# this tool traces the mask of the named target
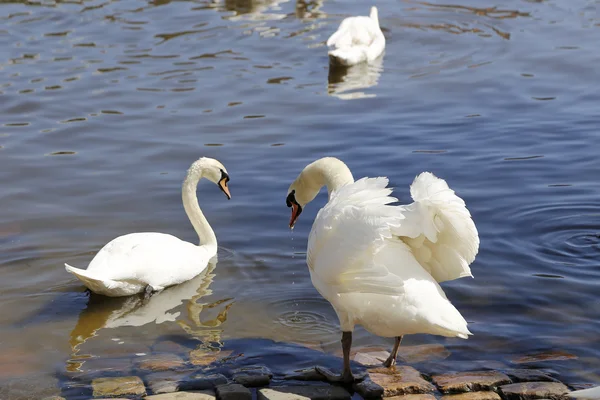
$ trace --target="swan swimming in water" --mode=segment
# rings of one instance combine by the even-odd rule
[[[377,7],[371,7],[370,16],[363,16],[349,17],[343,20],[338,29],[335,33],[331,35],[327,41],[327,47],[332,48],[328,53],[332,65],[351,66],[360,63],[373,61],[383,53],[385,46],[385,38],[379,24]]]
[[[182,187],[182,197],[184,208],[202,244],[198,245],[183,241],[169,234],[151,232],[133,233],[118,237],[107,244],[97,253],[86,270],[81,269],[65,264],[66,270],[74,275],[93,292],[112,297],[127,296],[146,291],[147,295],[173,285],[188,281],[204,271],[210,260],[217,253],[217,240],[214,232],[200,209],[196,195],[196,188],[200,179],[205,178],[218,185],[229,200],[231,198],[228,186],[229,176],[224,166],[215,159],[203,157],[194,162],[189,169]]]
[[[308,239],[307,262],[313,285],[323,297],[331,303],[338,316],[341,326],[344,363],[341,377],[328,376],[324,369],[318,370],[329,379],[350,382],[354,380],[350,367],[350,351],[354,326],[359,324],[375,335],[395,338],[395,344],[389,358],[383,364],[388,367],[394,365],[401,340],[404,334],[425,333],[466,339],[471,333],[464,318],[448,299],[438,283],[472,275],[469,266],[474,260],[479,248],[478,232],[464,203],[444,181],[425,171],[416,177],[410,189],[414,202],[408,205],[396,206],[388,205],[398,200],[390,196],[392,190],[387,188],[388,178],[363,178],[355,182],[350,170],[341,160],[327,156],[306,166],[289,188],[286,203],[292,210],[289,226],[292,228],[305,206],[314,199],[323,186],[327,186],[329,201],[317,214]]]

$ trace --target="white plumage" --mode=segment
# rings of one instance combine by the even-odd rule
[[[444,181],[427,172],[420,174],[410,187],[414,202],[404,206],[389,205],[398,200],[391,196],[387,178],[363,178],[355,182],[347,166],[336,158],[323,158],[307,166],[289,188],[288,205],[296,203],[299,210],[314,198],[322,186],[327,186],[330,200],[318,213],[309,236],[307,257],[312,283],[322,296],[330,302],[338,315],[342,332],[352,332],[357,323],[372,333],[384,337],[400,337],[405,334],[424,333],[464,338],[471,334],[463,317],[451,303],[438,283],[472,275],[469,267],[478,252],[479,242],[478,233],[465,204]],[[293,215],[291,225],[296,221]]]
[[[364,62],[370,62],[374,60],[383,53],[385,46],[385,38],[379,26],[377,7],[372,6],[370,16],[361,16],[351,17],[344,19],[335,33],[331,35],[327,41],[327,46],[331,48],[328,54],[332,63],[345,66],[349,66]]]
[[[113,297],[132,295],[146,290],[157,291],[190,280],[202,272],[207,267],[209,260],[217,253],[217,243],[215,234],[201,211],[195,194],[198,181],[204,177],[219,185],[229,199],[230,197],[227,185],[229,177],[224,166],[216,160],[202,157],[190,166],[182,188],[182,197],[185,210],[203,245],[196,245],[183,241],[171,235],[153,232],[133,233],[118,237],[107,244],[97,253],[86,270],[81,269],[65,264],[66,270],[74,275],[87,287],[95,293]]]
[[[600,386],[598,387],[594,387],[592,388],[579,390],[568,393],[568,396],[571,397],[579,399],[587,399],[591,400],[600,399]]]

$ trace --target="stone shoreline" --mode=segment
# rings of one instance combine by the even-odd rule
[[[352,398],[406,400],[502,400],[567,399],[570,391],[582,387],[569,387],[551,374],[542,370],[522,368],[496,370],[489,369],[428,375],[411,366],[399,364],[393,369],[381,368],[381,360],[387,357],[387,352],[380,350],[354,353],[354,362],[362,365],[366,378],[350,387],[327,384],[325,377],[314,368],[299,370],[287,375],[274,374],[265,365],[253,365],[214,371],[214,366],[234,362],[238,356],[232,356],[230,351],[211,353],[195,351],[190,352],[188,361],[174,354],[159,354],[147,356],[138,360],[135,373],[126,376],[98,377],[83,374],[63,387],[64,397],[54,396],[44,400],[57,400],[75,398],[92,398],[97,400],[111,398],[170,400],[174,399],[187,400],[344,400]],[[544,354],[544,361],[564,359],[564,354],[554,354],[554,358]],[[81,391],[73,392],[70,387],[78,388],[90,394],[86,396]],[[413,346],[422,353],[424,346]],[[416,350],[408,348],[408,352]]]

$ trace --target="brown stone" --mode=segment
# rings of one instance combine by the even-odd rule
[[[92,381],[93,395],[95,397],[107,397],[132,396],[146,396],[146,391],[143,382],[138,376],[129,376],[128,377],[110,378],[97,378]]]
[[[470,392],[457,394],[445,395],[440,399],[444,400],[501,400],[501,397],[496,393],[492,391],[478,391],[474,392]]]
[[[194,365],[207,366],[228,356],[231,355],[232,351],[208,351],[204,349],[197,349],[190,351],[189,356],[190,362]]]
[[[398,355],[405,363],[415,363],[427,361],[442,360],[450,356],[450,352],[442,345],[438,344],[422,344],[424,345],[406,346],[400,346]]]
[[[166,371],[176,369],[181,367],[185,365],[185,361],[180,357],[176,355],[172,354],[158,354],[154,355],[148,356],[138,362],[138,368],[143,370],[156,371]]]
[[[472,371],[470,372],[464,372],[445,374],[433,376],[433,381],[442,393],[456,393],[472,391],[493,390],[501,385],[507,384],[512,382],[508,376],[502,373],[495,371]]]
[[[399,396],[387,397],[384,399],[389,400],[436,400],[435,396],[428,394],[410,394],[408,395],[403,395]]]
[[[390,353],[384,350],[371,350],[373,351],[357,352],[354,356],[354,361],[366,366],[381,366],[384,361],[389,357]]]
[[[395,369],[381,368],[372,369],[368,371],[369,376],[372,381],[380,386],[384,389],[384,397],[394,396],[408,394],[420,394],[434,391],[435,387],[429,382],[425,380],[417,370],[409,366],[397,366]]]
[[[577,359],[578,357],[572,354],[558,350],[553,351],[548,351],[540,353],[531,354],[519,357],[512,360],[512,362],[517,364],[526,363],[540,362],[545,361],[559,361],[564,360]]]
[[[382,397],[384,393],[384,389],[379,385],[375,383],[367,376],[366,378],[358,382],[354,382],[353,389],[363,397],[363,399],[377,398],[378,399]]]
[[[557,400],[565,397],[569,390],[564,384],[556,382],[521,382],[523,383],[518,383],[501,386],[500,391],[504,398],[508,400],[521,400],[546,399]]]

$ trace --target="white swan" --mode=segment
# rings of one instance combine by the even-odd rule
[[[337,158],[326,157],[307,165],[289,188],[286,204],[293,209],[289,227],[293,227],[304,206],[314,199],[322,187],[326,185],[330,200],[317,214],[308,241],[307,260],[312,282],[321,295],[332,304],[340,320],[344,361],[342,380],[348,382],[354,379],[350,371],[349,357],[354,325],[359,324],[375,335],[396,338],[394,349],[384,364],[389,367],[394,364],[402,336],[406,334],[426,333],[466,339],[470,333],[465,320],[448,299],[438,283],[472,275],[469,266],[478,252],[479,240],[477,231],[463,200],[454,194],[445,181],[427,172],[417,175],[410,189],[414,202],[408,205],[396,206],[388,205],[398,200],[390,196],[387,177],[364,178],[355,182],[349,168]]]
[[[87,287],[94,292],[111,297],[127,296],[146,291],[147,294],[190,280],[202,272],[207,267],[209,260],[217,253],[217,241],[214,233],[199,207],[196,195],[196,188],[200,178],[205,178],[217,184],[229,199],[231,198],[227,184],[229,177],[225,168],[219,161],[209,158],[201,158],[191,165],[182,186],[182,197],[185,210],[202,244],[198,246],[181,240],[171,235],[153,232],[133,233],[118,237],[107,244],[97,253],[86,270],[75,268],[65,263],[66,270],[76,276]]]
[[[383,53],[385,46],[385,38],[379,26],[377,7],[372,6],[369,17],[363,16],[351,17],[344,19],[335,33],[331,35],[327,41],[327,46],[333,48],[328,53],[332,64],[337,65],[349,66],[364,62],[370,62],[374,60]]]
[[[600,399],[600,386],[596,387],[574,391],[567,394],[570,398],[571,397],[579,399]]]

